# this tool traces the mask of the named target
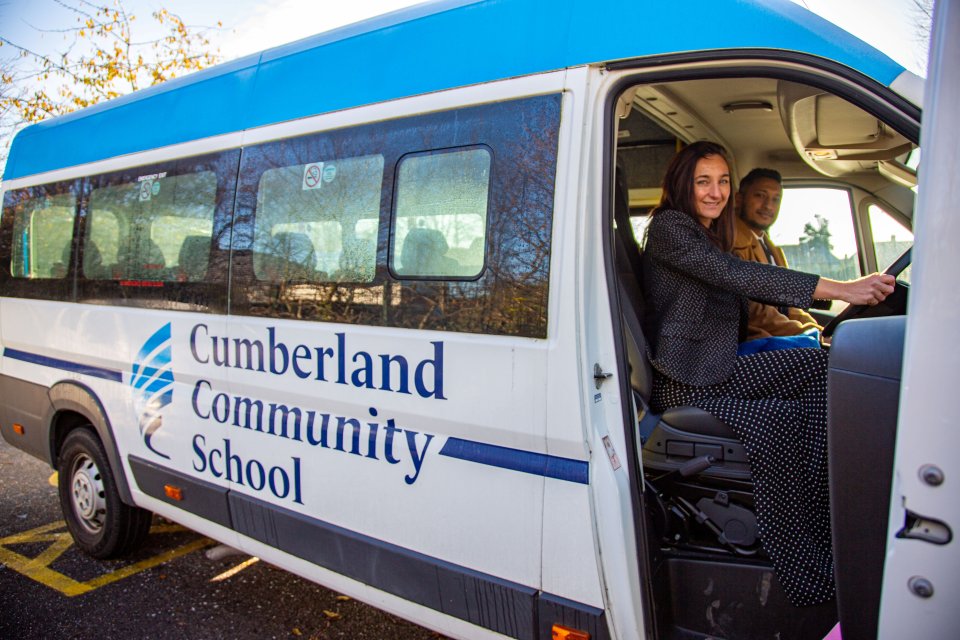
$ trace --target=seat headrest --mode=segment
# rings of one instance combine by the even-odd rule
[[[315,264],[315,249],[313,243],[305,233],[295,232],[280,232],[273,235],[274,252],[277,256],[282,257],[292,263],[302,266],[313,268]]]
[[[411,229],[404,239],[400,259],[402,273],[417,274],[435,274],[440,272],[441,259],[450,249],[445,237],[439,230],[419,227]]]
[[[199,280],[205,276],[208,266],[211,243],[211,238],[206,236],[187,236],[184,240],[179,251],[178,264],[179,268],[188,281]]]

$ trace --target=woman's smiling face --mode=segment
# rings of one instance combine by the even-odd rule
[[[730,197],[731,189],[729,169],[724,159],[717,155],[711,155],[698,159],[694,173],[694,200],[696,204],[696,217],[704,226],[709,228],[712,222],[720,216]]]

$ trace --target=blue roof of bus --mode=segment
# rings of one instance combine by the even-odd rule
[[[4,179],[21,177],[131,153],[342,109],[477,83],[605,61],[691,51],[756,48],[798,51],[833,59],[887,86],[905,69],[855,37],[787,0],[652,0],[444,0],[419,5],[252,55],[74,113],[26,128],[13,140]]]

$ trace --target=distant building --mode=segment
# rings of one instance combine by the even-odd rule
[[[805,243],[806,244],[780,245],[791,268],[801,271],[813,273],[834,279],[845,280],[856,278],[861,275],[856,254],[839,258],[821,244]],[[875,243],[878,270],[883,270],[913,245],[912,240],[897,240],[895,236],[888,241]]]

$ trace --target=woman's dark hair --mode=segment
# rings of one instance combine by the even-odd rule
[[[697,162],[704,157],[718,156],[725,161],[729,169],[730,163],[725,148],[717,143],[701,141],[689,145],[678,152],[670,162],[663,180],[661,201],[651,215],[655,215],[660,211],[670,209],[680,211],[691,217],[700,225],[700,221],[696,215],[697,207],[694,198],[694,181]],[[732,249],[734,234],[734,203],[732,185],[730,195],[719,217],[713,221],[707,231],[708,235],[714,244],[723,251],[728,252]]]

